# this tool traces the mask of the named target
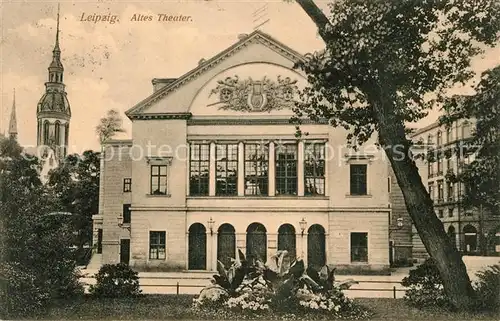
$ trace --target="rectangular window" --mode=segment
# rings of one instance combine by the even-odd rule
[[[276,158],[275,171],[276,195],[297,195],[297,165],[298,161],[297,152],[297,144],[285,144],[280,145],[278,144],[275,150]]]
[[[443,181],[441,180],[437,182],[438,194],[438,201],[443,201],[444,197]]]
[[[437,145],[438,147],[441,146],[442,142],[442,132],[440,131],[438,131],[437,136]]]
[[[157,259],[164,260],[166,257],[166,232],[164,231],[150,231],[150,235],[149,258],[152,259]]]
[[[432,200],[434,200],[434,188],[433,183],[432,183],[428,185],[428,192],[431,199]]]
[[[167,165],[151,165],[151,186],[150,191],[151,195],[166,195],[167,193]]]
[[[449,182],[447,184],[447,196],[449,201],[453,201],[454,197],[454,187],[453,183]]]
[[[432,161],[428,161],[428,177],[430,178],[434,176],[433,167],[434,163]]]
[[[447,161],[447,171],[451,171],[453,170],[451,158],[448,158]]]
[[[210,144],[198,144],[194,143],[190,145],[190,175],[189,188],[191,196],[205,196],[209,195],[209,174],[210,152]]]
[[[245,195],[259,195],[268,196],[268,185],[269,151],[268,146],[261,144],[245,144],[244,155],[245,162],[244,166],[245,176]]]
[[[451,127],[450,127],[446,129],[446,142],[448,143],[452,141],[452,131]]]
[[[325,195],[325,143],[309,143],[305,144],[304,167],[304,191],[305,195]]]
[[[123,222],[124,224],[131,223],[131,209],[130,211],[131,204],[124,204],[123,207],[122,216],[123,214]]]
[[[351,262],[368,262],[368,233],[359,233],[351,233]]]
[[[123,183],[123,192],[131,192],[131,178],[124,178]]]
[[[367,195],[367,164],[350,164],[350,195]]]
[[[237,185],[238,175],[238,144],[216,144],[216,195],[221,196],[232,196],[237,195],[238,191]]]
[[[439,210],[438,213],[439,218],[443,218],[444,217],[444,213],[443,210]]]
[[[448,210],[448,217],[453,217],[453,209],[451,208],[449,209]]]
[[[437,162],[437,173],[438,175],[442,175],[443,173],[443,161],[442,157],[438,157]]]

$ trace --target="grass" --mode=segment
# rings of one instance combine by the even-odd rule
[[[46,315],[38,316],[37,319],[64,320],[182,320],[202,320],[207,318],[194,315],[190,309],[193,297],[189,295],[146,295],[136,299],[94,299],[89,296],[76,301],[62,301],[54,307],[50,309]],[[389,321],[410,320],[415,321],[450,320],[500,320],[500,314],[453,313],[441,310],[421,310],[410,307],[401,299],[388,299],[378,298],[376,299],[356,299],[355,301],[371,310],[375,315],[368,320],[377,321]]]

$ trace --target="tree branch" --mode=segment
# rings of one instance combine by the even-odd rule
[[[323,40],[327,42],[326,34],[327,26],[331,26],[331,22],[322,11],[314,2],[313,0],[296,0],[296,1],[308,15],[316,25],[319,33]]]

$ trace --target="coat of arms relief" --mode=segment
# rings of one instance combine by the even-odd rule
[[[226,78],[217,82],[217,86],[211,91],[210,96],[213,94],[218,94],[219,101],[210,105],[220,105],[218,109],[239,111],[258,112],[285,109],[294,107],[294,96],[298,91],[297,80],[293,80],[289,77],[285,77],[277,76],[276,82],[264,76],[261,80],[254,80],[250,77],[245,80],[240,80],[237,75]]]

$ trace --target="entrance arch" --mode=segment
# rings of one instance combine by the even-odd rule
[[[447,233],[450,240],[455,247],[456,247],[456,232],[454,226],[451,225],[448,229],[448,231]]]
[[[204,225],[200,223],[195,223],[190,226],[189,230],[188,245],[188,270],[206,270],[206,257],[207,259],[206,250],[206,229]]]
[[[236,252],[236,242],[235,231],[234,227],[230,224],[225,223],[221,225],[218,230],[217,239],[217,259],[223,263],[226,268],[230,266],[232,262],[231,261],[232,258],[235,258]]]
[[[475,227],[469,224],[470,225],[466,225],[463,229],[464,237],[465,251],[468,252],[473,252],[477,250],[477,231]]]
[[[279,227],[278,232],[278,250],[287,250],[292,261],[296,258],[296,239],[295,228],[290,224],[284,224]]]
[[[326,264],[325,235],[325,230],[322,226],[318,224],[314,224],[308,229],[307,246],[307,251],[308,265],[316,269],[320,269]]]
[[[259,259],[266,263],[267,259],[267,239],[266,230],[263,224],[257,223],[253,223],[248,226],[247,231],[246,244],[246,255],[249,260],[255,259]]]

